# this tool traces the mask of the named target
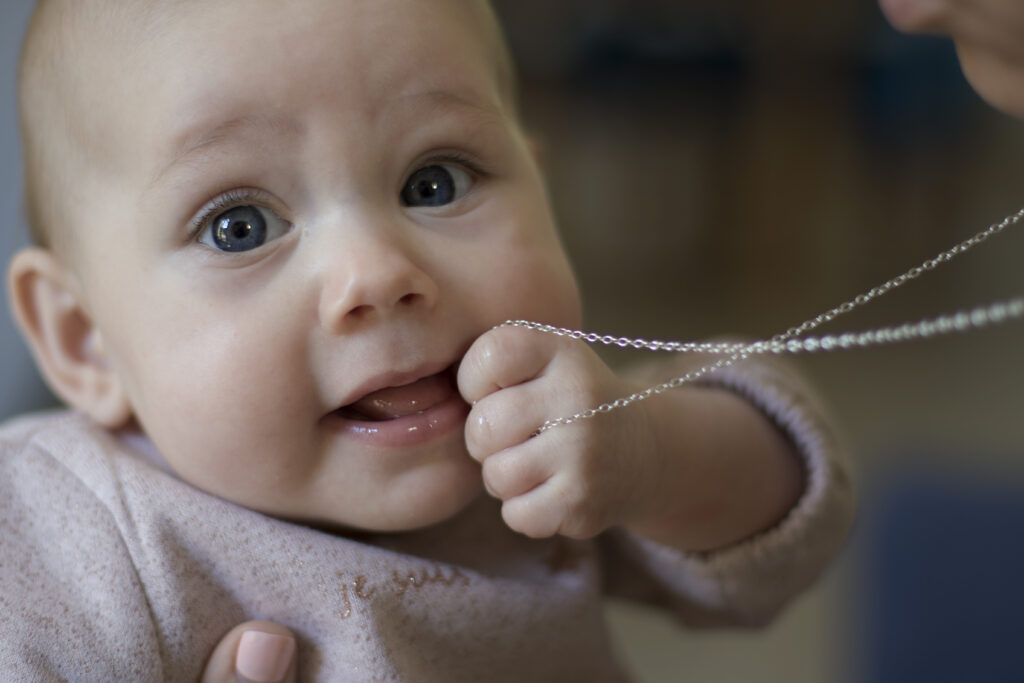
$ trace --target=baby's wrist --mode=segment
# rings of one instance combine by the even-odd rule
[[[625,505],[619,526],[634,534],[655,542],[686,549],[698,539],[691,539],[691,527],[694,520],[685,502],[689,497],[685,480],[685,464],[680,456],[680,434],[690,430],[685,425],[689,420],[685,406],[687,398],[677,395],[662,395],[642,402],[635,407],[634,419],[630,421],[634,448],[625,451],[630,461],[627,466],[634,470],[636,483]],[[680,394],[692,391],[686,388],[671,393]]]
[[[748,466],[732,439],[732,430],[736,429],[734,409],[735,396],[714,388],[688,385],[642,402],[643,410],[642,419],[649,434],[647,450],[636,455],[638,465],[642,463],[644,484],[637,489],[623,527],[629,532],[660,544],[686,551],[701,552],[719,549],[741,540],[747,528],[738,518],[745,503],[736,499],[736,483]]]

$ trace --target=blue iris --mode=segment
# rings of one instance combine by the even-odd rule
[[[256,206],[238,206],[223,212],[214,219],[213,226],[213,240],[218,249],[229,252],[240,252],[247,251],[257,248],[265,243],[267,238],[267,222],[261,211]]]
[[[456,182],[451,173],[446,167],[439,165],[431,165],[418,170],[410,176],[401,194],[403,205],[412,207],[421,206],[431,207],[442,206],[450,203],[456,199],[457,190]]]

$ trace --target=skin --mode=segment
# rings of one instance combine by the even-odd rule
[[[254,621],[241,624],[230,631],[214,649],[200,678],[200,683],[247,683],[254,680],[277,683],[294,683],[298,678],[295,637],[289,630],[275,623],[263,621]],[[255,638],[251,635],[246,637],[247,632],[255,634]]]
[[[537,167],[498,86],[491,48],[479,41],[472,14],[458,10],[458,2],[415,3],[322,1],[297,12],[269,0],[255,12],[249,3],[185,4],[164,20],[159,36],[136,48],[128,61],[116,51],[96,50],[89,67],[119,76],[97,83],[96,106],[82,110],[84,117],[103,117],[82,127],[107,136],[90,144],[105,158],[81,172],[69,278],[135,419],[179,477],[215,495],[276,516],[329,526],[379,531],[403,530],[447,520],[481,492],[479,472],[457,430],[416,448],[371,447],[327,427],[324,417],[351,400],[367,382],[390,383],[389,373],[422,375],[456,364],[474,339],[512,314],[572,325],[579,323],[579,301],[571,273],[559,244]],[[195,240],[189,224],[209,203],[232,193],[275,214],[281,236],[250,252],[225,254]],[[463,197],[439,209],[403,207],[398,192],[415,169],[457,156],[473,183]],[[221,40],[224,25],[246,37],[242,42]],[[386,60],[376,58],[383,42],[396,45]]]
[[[906,32],[944,35],[953,38],[965,76],[978,93],[995,107],[1009,114],[1024,118],[1024,4],[1013,0],[880,0],[880,4],[889,21],[897,28]]]
[[[794,505],[802,490],[802,470],[790,443],[755,408],[727,391],[691,388],[530,438],[539,424],[632,393],[651,382],[612,372],[584,343],[496,325],[510,318],[576,328],[581,324],[579,296],[550,212],[540,169],[516,117],[483,10],[462,0],[302,0],[302,9],[272,0],[226,0],[216,3],[179,3],[138,43],[106,41],[75,52],[76,78],[102,73],[87,89],[68,84],[60,92],[82,92],[64,176],[76,179],[60,249],[30,249],[15,257],[9,279],[14,310],[46,377],[68,402],[113,429],[142,429],[178,476],[202,490],[267,514],[337,530],[403,531],[441,522],[459,513],[485,491],[503,501],[502,514],[510,528],[530,536],[590,537],[616,525],[681,549],[711,551],[772,527]],[[410,445],[381,444],[329,426],[332,413],[373,388],[407,383],[451,367],[464,405],[456,427]],[[227,196],[230,206],[257,206],[273,227],[272,239],[250,252],[221,252],[211,240],[203,208]],[[439,208],[403,205],[401,190],[418,169],[442,164],[464,182],[457,198]],[[215,662],[229,661],[242,631],[236,629],[220,647]],[[681,368],[665,366],[661,377],[674,376]]]

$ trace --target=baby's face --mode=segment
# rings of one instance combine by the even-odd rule
[[[284,518],[378,530],[408,529],[440,521],[459,511],[481,492],[480,473],[464,448],[465,406],[451,377],[468,345],[494,325],[513,317],[577,326],[580,314],[577,290],[555,232],[540,174],[506,99],[484,10],[468,0],[226,0],[175,4],[130,52],[106,47],[91,59],[93,100],[105,103],[82,114],[104,140],[75,197],[77,251],[73,265],[108,359],[128,393],[136,418],[181,478],[222,498]]]

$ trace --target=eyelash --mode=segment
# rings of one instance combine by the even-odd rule
[[[416,171],[423,168],[436,165],[451,164],[462,166],[476,181],[488,175],[474,159],[457,152],[452,152],[434,156],[430,156],[415,164],[402,180],[404,184],[412,174]]]
[[[475,175],[482,175],[483,173],[476,162],[468,157],[458,153],[449,153],[430,158],[416,165],[414,170],[428,166],[446,163],[457,164],[462,166]]]
[[[189,241],[196,241],[204,229],[208,228],[210,222],[221,213],[233,208],[262,201],[266,203],[268,201],[264,193],[254,189],[233,189],[215,198],[206,205],[189,223]],[[480,167],[479,164],[467,156],[457,153],[448,153],[428,158],[417,163],[405,177],[403,183],[417,170],[431,165],[448,164],[457,164],[464,168],[477,180],[487,175]]]
[[[220,214],[235,207],[261,202],[265,205],[268,201],[265,194],[257,190],[251,189],[233,189],[211,200],[189,223],[189,241],[196,241],[204,230],[208,228],[211,221]]]

